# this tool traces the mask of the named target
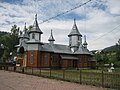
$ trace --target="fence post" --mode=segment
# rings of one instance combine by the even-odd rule
[[[4,72],[6,68],[5,67],[4,65]]]
[[[33,74],[33,66],[32,68],[32,76]]]
[[[27,73],[27,66],[26,68],[26,75]]]
[[[50,69],[50,79],[51,77],[51,67]]]
[[[22,73],[24,73],[24,67],[22,67]]]
[[[0,70],[2,70],[2,66],[0,64]]]
[[[104,72],[102,70],[102,87],[104,87]]]
[[[80,79],[80,84],[82,84],[82,72],[81,69],[79,75],[80,73],[80,75],[79,79],[80,77],[79,81]]]
[[[63,69],[63,81],[65,78],[65,69]]]
[[[16,70],[16,66],[14,66],[14,73]]]
[[[5,66],[5,70],[8,70],[8,66]]]
[[[40,69],[40,72],[39,73],[41,77],[41,67]]]

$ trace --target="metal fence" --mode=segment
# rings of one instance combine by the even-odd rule
[[[99,87],[110,88],[118,90],[120,90],[120,73],[112,72],[114,73],[105,72],[98,70],[84,70],[68,69],[58,69],[42,68],[38,68],[28,67],[24,67],[8,66],[0,66],[1,71],[2,70],[5,70],[17,72],[21,73],[34,75],[39,76],[46,77],[50,78],[63,80],[71,82],[74,82],[82,84],[97,86]]]

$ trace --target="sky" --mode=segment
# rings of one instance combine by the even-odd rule
[[[10,32],[11,27],[15,24],[19,27],[21,31],[23,31],[24,25],[24,23],[26,23],[28,27],[33,24],[35,15],[37,12],[38,18],[39,26],[43,33],[42,36],[42,42],[48,42],[48,37],[49,39],[51,28],[53,31],[53,35],[55,39],[55,43],[58,44],[63,44],[68,45],[69,41],[68,35],[72,29],[74,18],[76,19],[76,22],[79,30],[83,37],[83,43],[84,41],[84,35],[87,35],[88,49],[93,50],[99,49],[99,50],[116,44],[119,38],[120,34],[120,0],[91,0],[90,2],[83,6],[75,9],[65,14],[43,23],[42,24],[43,21],[55,16],[66,11],[67,11],[88,1],[89,0],[0,0],[0,31],[3,31]]]

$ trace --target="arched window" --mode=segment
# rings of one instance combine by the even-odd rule
[[[32,34],[32,39],[35,39],[35,33]]]

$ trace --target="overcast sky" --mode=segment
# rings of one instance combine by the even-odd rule
[[[37,12],[38,16],[38,20],[40,29],[43,31],[42,40],[42,42],[48,42],[48,39],[50,35],[50,31],[52,28],[55,41],[55,43],[64,44],[68,44],[69,41],[68,36],[72,28],[73,24],[73,19],[76,18],[76,22],[79,30],[82,35],[86,35],[87,37],[88,47],[90,50],[101,49],[113,45],[115,45],[118,40],[120,37],[120,0],[93,0],[85,5],[69,12],[61,16],[41,24],[44,20],[48,19],[51,17],[56,16],[56,15],[71,9],[89,0],[0,0],[0,31],[5,31],[10,32],[11,27],[15,24],[19,27],[20,27],[20,30],[23,30],[24,24],[26,21],[28,27],[29,25],[33,25],[35,13],[36,14]]]

